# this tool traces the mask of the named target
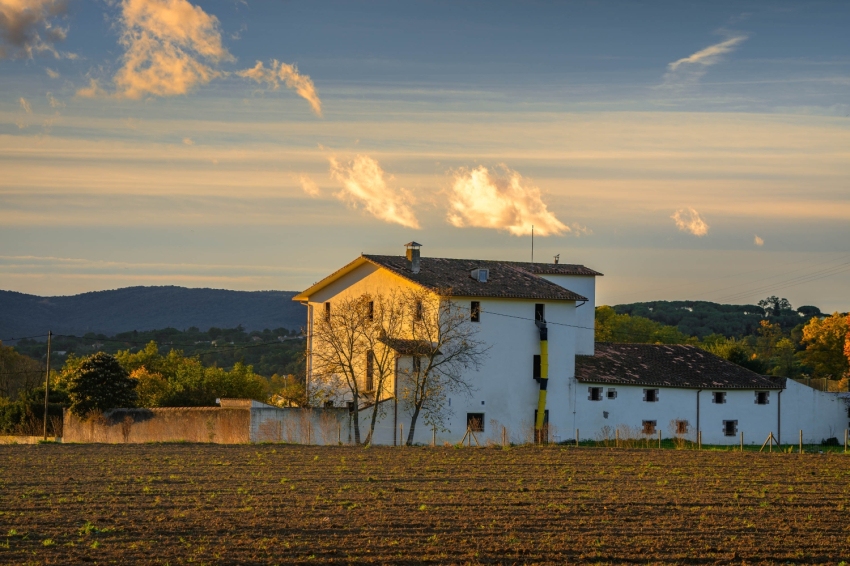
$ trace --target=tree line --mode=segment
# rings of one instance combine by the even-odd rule
[[[757,308],[758,322],[749,333],[727,335],[719,332],[713,332],[699,336],[683,333],[681,324],[677,326],[663,323],[638,314],[621,313],[619,307],[601,306],[596,309],[595,337],[597,341],[610,342],[677,344],[692,344],[761,374],[801,379],[814,378],[831,380],[835,390],[847,390],[850,376],[850,316],[846,313],[834,313],[829,316],[824,315],[815,307],[801,307],[794,311],[787,299],[772,296],[744,309]],[[657,318],[675,321],[676,317],[687,316],[678,313],[668,316],[665,310],[676,309],[680,311],[698,307],[684,307],[674,302],[657,303],[643,303],[641,309],[633,308],[630,313],[655,312]]]

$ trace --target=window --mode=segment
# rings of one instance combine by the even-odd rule
[[[484,413],[467,413],[467,426],[470,431],[475,432],[484,432]]]
[[[765,405],[769,404],[769,392],[765,391],[759,391],[755,393],[755,404],[761,405]]]
[[[724,404],[726,401],[726,393],[724,392],[713,392],[712,399],[713,403],[718,404]]]
[[[535,304],[535,321],[545,321],[545,304]]]
[[[737,428],[738,420],[723,420],[724,436],[735,436],[737,433]]]
[[[601,401],[602,397],[603,387],[588,387],[589,395],[587,400],[596,401]]]
[[[374,352],[370,350],[366,355],[366,375],[365,390],[368,392],[374,390]]]
[[[646,435],[652,435],[656,433],[656,427],[657,421],[653,420],[642,420],[642,433]]]
[[[374,301],[369,301],[367,304],[367,319],[370,321],[374,320]]]
[[[482,283],[487,283],[489,276],[489,269],[483,268],[479,268],[471,271],[470,276],[475,280]]]
[[[644,401],[649,402],[657,402],[659,398],[659,389],[644,389]]]
[[[415,355],[412,359],[412,367],[414,374],[419,374],[421,371],[421,357]]]
[[[416,301],[415,308],[415,320],[419,321],[422,320],[423,316],[423,308],[422,301]]]
[[[471,316],[471,322],[480,322],[480,301],[472,301],[470,310]]]
[[[329,301],[324,303],[324,316],[326,321],[330,321],[331,315],[331,304]]]
[[[688,434],[688,420],[675,420],[675,426],[676,434],[679,435]]]
[[[607,398],[610,399],[616,399],[617,395],[617,392],[615,388],[608,388],[607,393]]]
[[[533,379],[540,379],[542,374],[541,369],[541,355],[533,355]]]

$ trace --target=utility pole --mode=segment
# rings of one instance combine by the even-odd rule
[[[52,332],[48,331],[47,352],[47,366],[45,386],[44,409],[44,426],[43,430],[44,440],[47,441],[48,415],[48,404],[49,388],[51,344]]]

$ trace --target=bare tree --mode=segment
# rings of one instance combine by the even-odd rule
[[[470,370],[478,370],[489,348],[477,338],[478,328],[471,323],[469,309],[462,307],[451,300],[451,290],[443,290],[433,293],[423,290],[411,290],[404,293],[405,312],[409,322],[409,339],[407,349],[413,360],[411,367],[405,370],[398,394],[412,411],[411,422],[408,430],[407,445],[412,444],[419,415],[423,414],[427,424],[436,427],[441,427],[449,413],[447,400],[450,394],[470,394],[473,389],[469,378]]]
[[[369,430],[366,440],[367,444],[371,443],[377,421],[385,416],[386,412],[383,401],[391,396],[389,386],[391,378],[395,375],[398,353],[392,348],[392,338],[401,335],[404,330],[404,296],[395,291],[386,294],[366,295],[367,321],[362,330],[362,337],[367,346],[367,379],[372,387],[373,402]]]
[[[314,318],[312,344],[311,352],[313,373],[312,372],[309,395],[327,401],[338,401],[341,393],[350,392],[353,409],[353,419],[355,442],[360,445],[359,409],[365,384],[359,377],[365,374],[365,359],[369,350],[368,344],[363,338],[363,330],[368,321],[368,301],[366,296],[359,297],[342,297],[325,304],[325,309]]]

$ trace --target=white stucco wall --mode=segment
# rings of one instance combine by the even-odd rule
[[[805,443],[817,443],[826,438],[835,437],[843,441],[844,429],[850,425],[847,406],[837,394],[818,391],[788,379],[785,391],[769,390],[768,405],[755,404],[757,390],[705,389],[699,392],[699,422],[697,414],[698,389],[670,388],[659,388],[658,402],[644,402],[644,387],[582,383],[572,382],[571,393],[575,395],[576,416],[572,430],[573,436],[577,427],[582,440],[596,440],[604,437],[606,426],[612,439],[617,427],[628,427],[634,431],[641,431],[643,420],[655,420],[663,438],[675,437],[670,421],[687,420],[689,425],[686,439],[695,441],[698,422],[704,444],[734,445],[740,443],[740,432],[744,433],[744,443],[761,445],[771,431],[784,444],[795,444],[799,439],[799,431],[803,430]],[[724,434],[725,420],[737,420],[737,433],[731,437]],[[602,401],[589,401],[589,387],[603,387]],[[714,391],[726,393],[724,404],[713,403]],[[617,393],[616,399],[608,399],[607,393],[612,387]]]
[[[584,304],[579,303],[576,308],[576,325],[580,327],[576,329],[576,355],[593,355],[595,351],[594,329],[595,325],[595,290],[596,276],[588,276],[543,275],[541,277],[581,295],[589,300]]]

